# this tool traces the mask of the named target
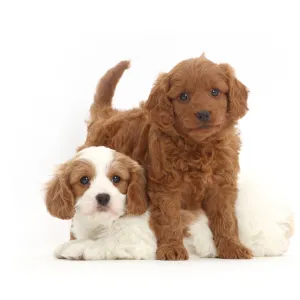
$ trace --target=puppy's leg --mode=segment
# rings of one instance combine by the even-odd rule
[[[95,240],[76,240],[70,241],[58,247],[55,252],[55,257],[62,259],[75,260],[98,260],[121,259],[155,259],[155,252],[156,248],[154,243],[151,241],[143,241],[130,243],[128,240],[127,243],[123,243],[122,238],[113,236],[108,237]]]
[[[58,247],[57,248],[54,253],[55,257],[61,259],[76,260],[80,260],[84,259],[83,255],[84,253],[84,249],[90,246],[94,242],[90,240],[72,240],[63,244]]]
[[[110,249],[107,246],[107,238],[103,238],[96,241],[92,240],[72,240],[68,242],[61,245],[56,249],[54,254],[56,258],[62,259],[75,260],[102,260],[107,259],[111,253]]]
[[[235,187],[228,184],[222,184],[223,188],[219,186],[215,186],[210,189],[204,202],[203,206],[209,220],[209,224],[213,234],[216,247],[218,253],[218,257],[228,259],[248,259],[252,257],[252,252],[240,242],[238,234],[238,226],[235,211],[235,204],[237,196],[237,192]]]
[[[91,244],[84,248],[83,255],[84,260],[101,260],[105,259],[109,260],[118,259],[144,260],[151,259],[155,259],[155,249],[156,249],[152,243],[147,244],[145,241],[136,242],[132,243],[128,242],[123,243],[122,239],[117,239],[113,237],[108,237],[108,238],[96,240]]]
[[[154,193],[150,193],[151,205],[152,203],[151,212],[151,225],[154,230],[157,240],[157,249],[156,258],[160,260],[188,260],[188,253],[183,244],[183,228],[181,220],[180,211],[181,206],[180,199],[178,195],[168,195],[164,193],[156,192]]]

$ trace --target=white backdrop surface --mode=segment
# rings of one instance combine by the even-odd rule
[[[296,1],[260,1],[229,1],[205,3],[201,1],[146,1],[0,1],[0,39],[1,163],[2,202],[1,217],[3,262],[4,288],[0,290],[7,299],[24,296],[34,299],[93,298],[147,298],[178,297],[248,299],[268,297],[291,299],[300,299],[297,284],[299,273],[299,238],[297,220],[300,208],[299,185],[299,107],[299,51]],[[242,177],[259,177],[271,184],[272,191],[291,203],[296,215],[296,229],[289,253],[285,257],[242,261],[203,260],[195,262],[69,262],[55,260],[52,256],[54,247],[68,238],[69,222],[55,219],[47,214],[43,200],[43,184],[52,173],[54,166],[71,157],[84,140],[86,132],[84,120],[87,116],[97,81],[107,69],[123,59],[131,59],[132,67],[125,72],[116,92],[113,106],[123,109],[131,108],[147,97],[158,72],[166,71],[183,59],[198,56],[203,52],[214,62],[229,62],[236,70],[237,76],[250,90],[248,115],[240,122],[243,144],[241,156]]]

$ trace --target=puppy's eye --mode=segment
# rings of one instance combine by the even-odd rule
[[[115,183],[116,183],[120,182],[121,178],[118,176],[116,175],[112,177],[112,182]]]
[[[214,88],[214,89],[211,90],[211,95],[215,97],[217,97],[218,96],[220,92],[219,89]]]
[[[81,184],[86,185],[90,183],[88,182],[90,182],[88,177],[86,176],[85,176],[81,178],[80,181]]]
[[[189,100],[189,95],[185,92],[183,93],[181,93],[179,97],[180,101],[184,102]]]

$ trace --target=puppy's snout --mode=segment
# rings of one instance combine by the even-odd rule
[[[97,202],[101,205],[104,206],[105,206],[109,203],[110,199],[110,195],[105,193],[100,193],[102,194],[98,194],[96,197]]]
[[[205,110],[201,110],[203,111],[200,111],[195,114],[198,120],[199,119],[201,121],[205,122],[209,121],[211,116],[209,111]]]

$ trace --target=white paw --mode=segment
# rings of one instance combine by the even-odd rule
[[[62,259],[75,260],[101,260],[106,259],[106,254],[102,245],[91,240],[73,240],[61,245],[56,249],[54,254],[56,258]]]
[[[80,260],[85,259],[84,254],[84,250],[87,245],[88,247],[89,241],[71,241],[66,243],[59,246],[55,251],[54,256],[61,259],[76,260]]]

